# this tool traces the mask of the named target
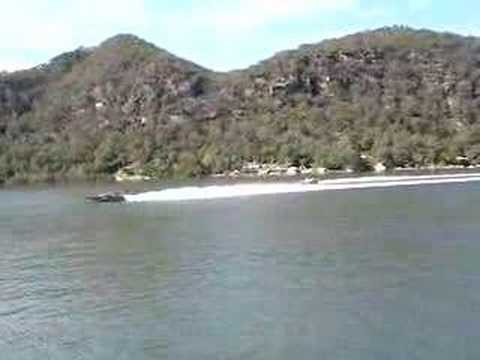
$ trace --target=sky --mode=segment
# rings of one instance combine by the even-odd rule
[[[318,42],[327,38],[337,37],[359,31],[397,24],[470,35],[480,35],[480,23],[477,18],[480,11],[480,1],[476,0],[255,0],[42,0],[0,0],[0,70],[11,71],[38,65],[63,52],[72,50],[82,46],[94,46],[117,33],[133,33],[177,55],[209,68],[220,71],[243,68],[271,56],[278,51],[295,48],[302,44]]]

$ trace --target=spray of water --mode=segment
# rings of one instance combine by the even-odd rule
[[[275,183],[271,184],[263,183],[193,187],[171,188],[159,191],[154,191],[136,194],[125,195],[126,202],[167,202],[221,199],[252,196],[299,193],[376,188],[398,187],[403,186],[421,186],[439,184],[459,183],[480,182],[480,173],[473,173],[471,174],[432,175],[418,176],[379,176],[325,180],[319,182],[315,184],[291,183]]]

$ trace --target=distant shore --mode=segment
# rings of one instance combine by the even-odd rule
[[[159,178],[143,178],[137,175],[130,179],[127,177],[120,181],[113,175],[104,175],[80,178],[64,176],[38,176],[24,177],[17,179],[12,179],[6,183],[0,184],[0,188],[8,188],[22,186],[69,185],[96,184],[109,186],[117,188],[132,188],[136,189],[149,188],[160,185],[169,184],[191,184],[195,183],[208,184],[227,183],[225,184],[250,182],[252,181],[269,183],[286,182],[312,181],[345,178],[356,178],[366,176],[390,176],[413,175],[439,175],[446,174],[450,175],[461,174],[468,174],[480,170],[480,165],[475,166],[463,167],[457,166],[434,166],[411,168],[400,168],[379,172],[374,171],[358,172],[348,170],[327,170],[320,174],[316,174],[309,171],[305,172],[287,173],[259,174],[248,172],[234,171],[222,174],[214,174],[202,176],[186,178],[177,178],[173,177]]]

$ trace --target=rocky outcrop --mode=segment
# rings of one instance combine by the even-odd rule
[[[117,182],[138,182],[147,181],[151,180],[151,177],[145,175],[142,167],[138,164],[131,164],[131,165],[124,167],[117,171],[114,177]]]

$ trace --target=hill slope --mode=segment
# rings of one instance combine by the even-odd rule
[[[400,27],[369,31],[284,52],[242,71],[219,74],[186,61],[131,35],[119,35],[92,49],[81,49],[58,57],[49,64],[30,70],[0,76],[0,181],[65,177],[90,177],[114,173],[120,168],[133,163],[153,177],[204,175],[239,168],[247,161],[274,162],[339,169],[349,167],[365,171],[372,163],[382,162],[391,167],[421,166],[462,162],[480,163],[480,39]]]

